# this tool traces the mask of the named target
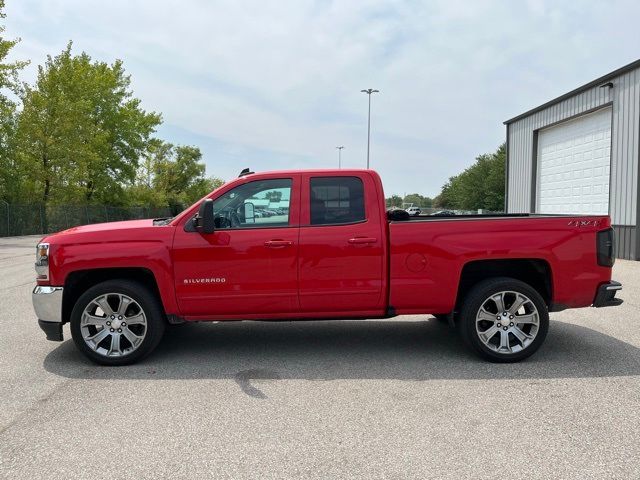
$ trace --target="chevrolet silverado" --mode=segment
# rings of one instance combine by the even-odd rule
[[[613,233],[608,216],[510,214],[495,216],[411,216],[402,211],[386,210],[381,178],[372,170],[277,171],[258,174],[244,170],[239,178],[227,183],[174,218],[138,220],[80,226],[43,238],[36,248],[37,285],[31,294],[36,314],[48,340],[63,341],[62,324],[69,323],[73,342],[90,360],[107,365],[130,364],[149,354],[160,342],[167,324],[200,321],[388,318],[408,314],[430,314],[454,324],[472,350],[490,361],[513,362],[526,358],[541,346],[549,328],[549,312],[570,308],[614,306],[622,302],[614,296],[623,286],[610,279],[614,262]]]

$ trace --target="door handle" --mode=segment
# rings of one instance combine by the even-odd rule
[[[378,239],[371,237],[353,237],[355,238],[350,238],[348,241],[349,244],[369,244],[376,243]]]
[[[273,240],[265,241],[263,246],[270,248],[282,248],[287,247],[293,245],[292,241],[283,240],[279,239],[275,239]]]

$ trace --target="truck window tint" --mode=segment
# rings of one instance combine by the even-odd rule
[[[353,223],[365,220],[364,195],[364,188],[362,180],[357,177],[316,177],[310,179],[310,225],[324,225]]]
[[[272,179],[252,182],[241,185],[229,191],[214,201],[214,207],[215,225],[217,229],[261,228],[289,226],[289,214],[292,179]]]

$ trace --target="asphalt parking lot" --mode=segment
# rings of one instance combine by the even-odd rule
[[[640,479],[640,262],[617,261],[613,277],[622,282],[624,305],[618,308],[573,310],[554,314],[547,342],[533,358],[519,364],[499,365],[484,362],[471,355],[449,327],[427,317],[404,317],[385,321],[277,322],[243,322],[187,325],[171,329],[155,354],[136,366],[109,368],[92,365],[76,351],[66,325],[64,343],[48,342],[36,323],[31,304],[35,237],[0,238],[0,478],[130,479],[261,478],[519,478]]]

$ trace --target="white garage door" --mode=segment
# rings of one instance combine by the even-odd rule
[[[607,108],[549,128],[539,131],[537,158],[538,171],[536,211],[542,213],[608,214],[609,207],[610,156],[612,108]]]

